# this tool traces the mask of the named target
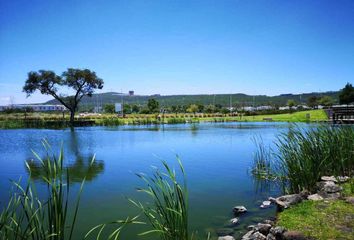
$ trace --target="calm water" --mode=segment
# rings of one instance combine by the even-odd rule
[[[172,165],[178,166],[174,155],[178,154],[182,160],[187,173],[190,198],[191,228],[202,234],[224,227],[232,216],[232,207],[236,205],[244,205],[250,210],[241,220],[240,225],[236,228],[236,232],[242,230],[249,224],[274,215],[274,209],[259,209],[259,204],[269,196],[278,194],[277,188],[258,190],[248,172],[255,148],[252,137],[261,135],[265,144],[270,144],[281,131],[286,131],[290,126],[286,123],[217,123],[209,124],[205,123],[195,125],[188,124],[157,126],[124,126],[112,128],[102,127],[79,128],[74,131],[67,130],[44,130],[32,129],[10,130],[0,130],[0,199],[3,203],[8,196],[8,192],[10,185],[9,179],[18,179],[21,175],[25,180],[28,176],[23,161],[33,159],[32,149],[41,155],[45,154],[40,141],[45,137],[57,153],[63,143],[66,164],[71,168],[73,182],[80,182],[84,175],[88,174],[88,180],[85,186],[79,213],[80,217],[77,230],[77,236],[82,235],[97,224],[123,218],[129,215],[133,216],[137,211],[125,198],[130,197],[143,201],[147,199],[141,193],[137,193],[135,189],[143,183],[133,174],[139,172],[152,173],[152,166],[160,166],[160,159],[166,160]],[[123,239],[155,239],[144,237],[136,237],[134,233],[142,230],[131,226],[124,234]],[[88,169],[89,160],[96,153],[96,163],[92,169]],[[34,178],[40,176],[40,170],[33,162]],[[72,187],[77,189],[80,184],[76,183]]]

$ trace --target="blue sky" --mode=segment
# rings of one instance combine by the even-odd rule
[[[339,90],[348,82],[354,83],[354,1],[348,0],[275,1],[271,0],[202,0],[198,1],[170,0],[123,0],[108,1],[74,0],[68,1],[22,0],[0,0],[0,104],[8,103],[10,98],[15,103],[30,102],[40,102],[50,98],[37,94],[28,99],[21,91],[28,72],[42,69],[53,70],[59,74],[68,67],[87,68],[95,71],[106,82],[103,91],[135,90],[136,94],[165,94],[236,93],[276,95],[283,93],[299,93],[317,91]]]

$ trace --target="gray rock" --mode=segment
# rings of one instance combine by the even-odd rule
[[[327,181],[323,182],[318,182],[316,185],[317,187],[320,192],[331,193],[335,193],[341,191],[342,189],[341,187],[337,185],[332,181]]]
[[[266,238],[266,240],[277,240],[275,236],[273,234],[269,233]]]
[[[247,212],[247,208],[243,206],[236,206],[233,208],[233,212],[238,214]]]
[[[216,230],[217,235],[220,236],[226,236],[233,235],[234,231],[234,229],[230,228],[220,228]]]
[[[350,177],[346,176],[338,176],[337,179],[340,183],[343,183],[348,181],[349,179],[350,181]]]
[[[270,207],[271,203],[271,201],[263,201],[261,205],[260,204],[260,208],[266,208]]]
[[[249,239],[252,240],[266,240],[266,236],[259,232],[254,232],[250,237]]]
[[[299,193],[303,200],[306,200],[307,198],[310,194],[310,192],[306,190],[304,190]]]
[[[218,237],[218,240],[234,240],[236,239],[232,236],[221,236],[223,237]]]
[[[263,234],[263,235],[267,235],[269,232],[272,226],[269,224],[258,223],[256,226],[256,230]]]
[[[254,231],[256,228],[256,226],[254,225],[249,225],[247,228],[248,231]]]
[[[322,176],[321,179],[323,181],[330,181],[337,182],[337,179],[333,176]]]
[[[271,220],[267,219],[263,221],[263,223],[267,224],[271,224],[269,225],[273,226],[275,225],[275,222]]]
[[[316,201],[323,200],[323,197],[320,195],[316,193],[316,194],[309,195],[307,198],[309,200]]]
[[[282,237],[283,233],[287,231],[286,230],[284,227],[278,226],[276,227],[274,227],[270,229],[270,234],[271,234],[277,238],[278,239],[280,237]]]
[[[251,236],[255,231],[253,230],[251,230],[248,232],[244,235],[243,234],[242,240],[249,240]]]
[[[340,198],[341,197],[340,192],[333,193],[319,192],[319,195],[325,199],[326,200],[335,200]]]
[[[239,221],[239,219],[237,218],[232,218],[231,220],[230,218],[230,223],[234,225],[238,223]]]
[[[290,207],[290,206],[298,203],[302,201],[303,199],[301,195],[299,194],[293,194],[289,195],[285,195],[277,198],[269,198],[270,201],[276,203],[278,207],[282,208],[281,209]]]

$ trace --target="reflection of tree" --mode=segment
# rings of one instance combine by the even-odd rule
[[[80,139],[74,129],[72,129],[68,140],[66,145],[70,148],[70,152],[75,156],[75,161],[70,163],[66,164],[67,171],[69,178],[70,182],[80,182],[86,177],[86,181],[92,181],[100,174],[104,171],[104,161],[95,159],[94,163],[92,160],[94,156],[92,153],[87,156],[83,156],[80,151]],[[43,176],[47,175],[46,171],[48,162],[46,160],[42,163],[37,160],[26,160],[27,163],[30,169],[31,173],[31,178],[38,180],[42,180]],[[86,139],[83,139],[83,143],[87,144],[91,142]],[[47,156],[46,156],[41,159],[47,159]],[[28,171],[27,166],[26,169]]]
[[[99,160],[95,160],[91,165],[92,156],[86,158],[80,157],[76,158],[75,162],[67,165],[68,173],[70,182],[81,182],[86,176],[86,181],[91,181],[96,178],[99,174],[103,172],[104,168],[104,162]],[[42,177],[47,175],[46,171],[48,163],[46,160],[42,163],[38,161],[32,160],[28,160],[27,163],[30,169],[31,173],[31,178],[35,180],[42,180]]]

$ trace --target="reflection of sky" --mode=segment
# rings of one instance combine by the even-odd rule
[[[91,182],[87,182],[84,191],[80,214],[84,217],[83,229],[98,223],[111,220],[131,214],[132,210],[126,200],[126,196],[141,197],[134,189],[142,184],[133,173],[140,172],[151,173],[151,166],[160,166],[160,159],[165,159],[172,165],[176,166],[175,153],[180,156],[186,170],[190,195],[191,219],[193,227],[202,230],[206,227],[213,226],[222,226],[224,221],[231,217],[230,210],[235,204],[241,204],[253,210],[254,214],[260,214],[271,213],[266,210],[258,211],[258,201],[266,198],[272,193],[264,192],[254,195],[254,185],[247,171],[250,166],[255,147],[251,137],[261,136],[266,144],[270,144],[278,133],[288,128],[288,123],[220,123],[214,124],[204,123],[195,125],[186,124],[157,126],[123,126],[111,128],[99,127],[79,128],[72,132],[68,130],[0,130],[0,139],[7,139],[0,142],[0,161],[4,167],[0,168],[0,186],[7,186],[9,178],[16,179],[21,175],[26,176],[23,160],[33,158],[32,149],[40,155],[44,153],[41,143],[41,138],[46,138],[53,148],[54,153],[59,151],[63,142],[65,161],[71,166],[80,165],[79,159],[86,161],[95,153],[98,160],[104,161],[104,171],[97,173]],[[5,193],[0,191],[1,196]],[[83,166],[87,166],[85,161]]]

